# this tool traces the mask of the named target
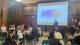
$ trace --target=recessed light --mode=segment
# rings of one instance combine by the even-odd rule
[[[17,0],[15,1],[20,2],[22,0]]]

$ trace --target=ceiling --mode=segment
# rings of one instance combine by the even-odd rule
[[[22,0],[21,3],[34,3],[38,2],[38,0]]]
[[[59,0],[22,0],[21,3],[36,3],[36,2],[40,2],[40,1],[43,2],[43,1],[59,1]],[[62,0],[62,1],[73,1],[73,2],[80,2],[80,0]],[[61,1],[61,0],[60,0]]]
[[[42,2],[48,1],[52,2],[53,1],[53,2],[58,1],[65,1],[67,0],[22,0],[21,3],[31,3]]]

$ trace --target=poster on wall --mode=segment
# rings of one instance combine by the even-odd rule
[[[24,7],[24,15],[35,15],[36,13],[36,7]]]

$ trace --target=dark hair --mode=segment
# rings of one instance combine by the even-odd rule
[[[14,30],[10,30],[8,33],[10,34],[14,32]]]

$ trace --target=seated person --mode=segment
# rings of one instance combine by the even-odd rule
[[[62,44],[58,41],[60,40],[57,40],[53,38],[53,40],[52,38],[49,42],[49,45],[60,45]]]
[[[62,37],[61,33],[57,31],[55,31],[53,35],[54,35],[52,39],[50,40],[49,44],[52,45],[65,45]]]
[[[1,31],[2,37],[8,36],[7,35],[7,27],[3,25],[1,27]]]
[[[53,36],[53,38],[49,41],[49,45],[63,45],[59,42],[59,39],[57,39]],[[54,35],[54,34],[53,34]]]
[[[74,38],[74,42],[79,45],[80,45],[80,36],[78,36]]]
[[[40,27],[37,27],[38,32],[39,36],[42,36],[43,33]]]
[[[80,32],[76,32],[74,39],[74,42],[79,45],[80,45]]]
[[[74,35],[76,31],[76,27],[72,26],[71,25],[69,32],[72,34],[70,35]]]
[[[48,39],[50,39],[48,40],[53,39],[55,30],[55,28],[52,28],[54,29],[50,31],[49,34]]]
[[[17,33],[19,41],[22,43],[23,37],[23,35],[22,30],[18,30]]]
[[[21,25],[18,25],[17,28],[17,30],[21,29]]]
[[[36,40],[39,41],[38,30],[35,28],[34,27],[31,33],[32,40],[38,39]]]
[[[53,39],[54,35],[53,36],[54,32],[55,31],[51,31],[49,34],[48,39],[50,39],[48,40]]]
[[[10,31],[8,35],[5,39],[4,45],[16,45],[16,40],[15,42],[13,35],[14,37],[15,32],[14,34],[14,31]]]
[[[23,38],[25,43],[25,39],[27,43],[28,42],[30,38],[30,34],[31,35],[29,30],[25,29],[23,32]]]

